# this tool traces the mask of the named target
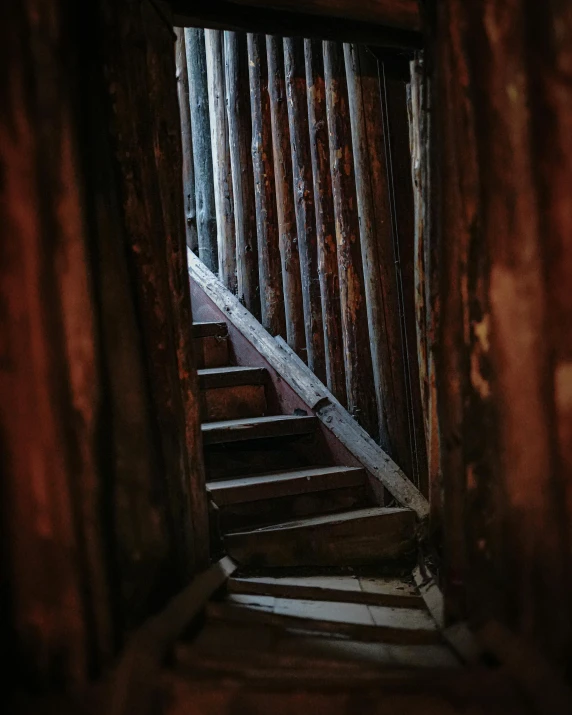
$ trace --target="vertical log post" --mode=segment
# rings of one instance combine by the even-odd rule
[[[276,194],[286,321],[287,343],[301,357],[306,360],[306,353],[300,265],[292,180],[292,165],[284,73],[284,60],[282,39],[274,36],[267,36],[266,41],[268,72],[268,82],[270,99]]]
[[[218,277],[231,292],[236,293],[236,243],[234,237],[234,201],[232,193],[232,179],[230,165],[230,149],[226,111],[224,73],[223,35],[222,30],[205,30],[205,50],[207,70],[207,82],[209,97],[209,110],[213,172],[213,180],[215,203],[218,256]]]
[[[181,446],[183,469],[179,474],[171,474],[168,488],[173,495],[175,506],[172,511],[175,550],[179,556],[178,568],[180,577],[185,585],[195,573],[207,567],[209,560],[209,531],[202,444],[199,387],[194,361],[191,306],[186,244],[184,236],[182,195],[181,190],[181,143],[178,125],[177,102],[168,79],[175,74],[172,34],[161,20],[154,5],[147,2],[142,5],[147,37],[147,61],[149,81],[149,111],[153,113],[153,145],[162,149],[155,153],[156,172],[163,217],[163,262],[158,252],[156,260],[157,270],[164,269],[168,283],[168,308],[172,317],[174,354],[178,378],[172,387],[171,407],[177,413],[179,434],[175,436],[182,442]]]
[[[195,182],[194,171],[192,137],[190,106],[188,74],[184,28],[175,28],[176,38],[176,71],[182,142],[182,159],[184,206],[186,227],[186,244],[194,253],[198,253],[198,241],[196,217]]]
[[[337,43],[323,42],[328,127],[330,143],[330,157],[335,216],[344,348],[348,409],[370,435],[378,435],[377,408],[373,386],[373,375],[368,330],[363,271],[359,240],[359,223],[358,219],[347,89],[342,48]]]
[[[265,37],[260,34],[248,34],[248,59],[250,86],[252,129],[252,155],[256,210],[256,225],[257,229],[261,315],[261,323],[272,335],[286,337],[286,329],[276,200],[272,146],[272,134]]]
[[[283,42],[289,127],[290,131],[294,196],[300,260],[305,331],[308,366],[321,381],[326,382],[323,322],[319,280],[316,229],[316,220],[314,204],[312,168],[309,134],[307,94],[303,39],[284,38]]]
[[[306,39],[305,44],[305,57],[310,141],[316,221],[318,264],[324,333],[324,346],[327,386],[334,396],[346,407],[347,401],[339,287],[335,221],[332,190],[323,62],[322,41]]]
[[[258,260],[254,187],[251,152],[252,130],[250,112],[248,58],[246,42],[246,34],[226,31],[224,36],[225,74],[228,117],[230,136],[230,152],[234,200],[238,297],[248,310],[256,317],[260,318],[260,302],[258,276]]]
[[[236,292],[237,281],[236,274],[236,250],[234,210],[228,124],[225,95],[223,40],[223,32],[216,30],[205,30],[206,63],[209,105],[215,205],[216,213],[219,275],[221,281],[231,292]]]
[[[409,477],[413,477],[408,418],[408,404],[403,367],[403,351],[396,274],[386,156],[384,142],[382,108],[377,61],[366,48],[354,45],[345,45],[344,50],[352,133],[358,209],[360,217],[360,241],[364,268],[365,290],[376,396],[380,426],[380,444],[396,461]]]
[[[380,74],[382,86],[383,116],[385,123],[386,151],[388,159],[389,183],[391,200],[398,288],[402,319],[402,330],[404,349],[402,353],[409,404],[412,463],[412,479],[424,494],[428,493],[426,448],[417,351],[417,337],[415,311],[414,244],[414,210],[409,133],[407,95],[406,83],[409,78],[409,65],[405,61],[394,64],[391,69],[380,63]]]
[[[195,188],[199,257],[208,268],[216,274],[218,270],[218,254],[216,216],[209,111],[204,30],[187,28],[185,34],[188,74],[195,182]]]

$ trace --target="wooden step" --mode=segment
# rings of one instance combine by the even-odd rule
[[[318,576],[296,576],[274,577],[267,576],[230,578],[227,584],[228,591],[233,594],[267,596],[278,598],[296,598],[308,601],[321,601],[357,603],[375,606],[387,606],[399,608],[410,608],[425,609],[424,600],[417,592],[414,586],[400,579],[388,577],[367,577],[320,575]]]
[[[364,485],[366,479],[365,470],[357,467],[334,466],[326,467],[321,466],[304,469],[297,469],[270,473],[254,476],[208,482],[207,487],[218,507],[229,505],[295,495],[313,492],[317,492]]]
[[[209,602],[206,609],[207,619],[219,620],[245,624],[266,625],[280,629],[333,634],[346,637],[357,641],[417,645],[441,643],[441,636],[430,616],[425,611],[414,609],[395,609],[346,603],[308,602],[295,599],[272,599],[273,603],[266,606],[237,602],[237,596],[234,601],[220,602]]]
[[[206,422],[235,419],[240,419],[265,416],[267,409],[266,393],[267,371],[262,368],[256,368],[232,366],[228,367],[210,368],[198,370],[199,385],[202,391],[201,400],[202,420]]]
[[[268,373],[266,369],[258,367],[230,366],[224,367],[204,368],[198,370],[198,376],[200,388],[206,390],[229,387],[256,385],[266,385],[268,381]]]
[[[241,564],[254,567],[343,566],[378,564],[384,560],[389,561],[411,558],[415,549],[415,536],[416,518],[413,511],[407,509],[378,507],[351,511],[345,513],[304,519],[254,530],[230,534],[225,537],[225,544],[229,555]]]
[[[246,477],[267,472],[270,465],[278,471],[308,467],[308,460],[292,448],[292,442],[270,438],[247,442],[236,442],[228,444],[211,445],[205,452],[205,463],[207,478],[209,482],[220,479],[227,479],[235,477]]]
[[[279,415],[277,416],[261,417],[220,421],[202,425],[203,442],[207,445],[272,437],[289,437],[314,433],[318,422],[315,416]]]
[[[228,328],[225,322],[194,322],[192,329],[196,367],[200,369],[227,366],[230,360],[229,355]]]

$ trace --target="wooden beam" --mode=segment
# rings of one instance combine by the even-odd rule
[[[237,289],[236,249],[233,188],[229,140],[229,130],[225,97],[225,82],[223,44],[223,35],[221,31],[213,30],[205,30],[205,45],[212,155],[215,206],[216,214],[219,276],[224,285],[234,293]]]
[[[185,29],[185,38],[187,57],[193,150],[198,243],[201,260],[213,271],[218,271],[218,254],[216,216],[209,109],[204,31],[200,29]]]
[[[407,83],[410,79],[408,62],[401,62],[391,66],[380,62],[380,76],[382,84],[383,115],[385,122],[385,138],[392,212],[399,303],[402,322],[402,364],[405,371],[405,382],[409,407],[409,429],[412,464],[411,477],[424,494],[428,494],[426,448],[419,376],[415,305],[414,253],[414,211],[407,98]]]
[[[221,29],[296,37],[304,37],[322,40],[357,42],[384,47],[391,52],[408,52],[422,47],[423,39],[420,32],[389,27],[378,22],[349,20],[327,15],[318,16],[299,12],[287,12],[261,7],[240,6],[229,0],[171,0],[177,26]]]
[[[324,383],[326,379],[322,309],[318,271],[318,259],[313,187],[312,165],[309,136],[307,93],[303,39],[283,38],[287,98],[293,172],[293,184],[300,262],[307,360],[310,368]]]
[[[195,185],[192,140],[188,75],[184,29],[175,27],[176,39],[176,67],[177,87],[181,125],[183,182],[186,240],[187,246],[194,252],[198,252],[198,239],[196,217]]]
[[[190,277],[224,316],[226,320],[238,330],[264,358],[268,364],[297,394],[320,421],[367,470],[371,477],[381,483],[399,503],[412,509],[421,520],[428,516],[428,503],[400,469],[333,397],[327,388],[291,350],[285,343],[271,337],[238,301],[198,259],[190,250],[188,254]]]
[[[245,33],[224,32],[225,74],[233,188],[236,238],[237,277],[239,299],[256,317],[260,317],[260,307],[255,199],[251,152],[252,132],[250,109],[248,60],[246,37]]]
[[[294,11],[306,14],[333,17],[339,17],[345,20],[355,20],[367,22],[375,22],[385,26],[414,31],[421,30],[421,16],[418,0],[370,0],[359,2],[355,0],[301,0],[247,0],[230,0],[235,3],[243,6],[269,8],[288,11]]]
[[[360,218],[360,236],[369,331],[379,424],[380,444],[400,465],[408,475],[412,475],[412,462],[409,437],[408,404],[403,365],[403,352],[393,231],[392,227],[388,169],[385,147],[381,92],[377,60],[366,48],[354,45],[345,45],[344,50],[352,133],[358,211]]]
[[[305,358],[306,354],[301,278],[292,179],[292,165],[284,69],[283,43],[281,37],[267,36],[266,40],[268,71],[268,83],[270,99],[276,195],[281,254],[283,287],[285,308],[287,341],[294,351]]]
[[[371,388],[373,376],[365,295],[363,266],[361,254],[355,180],[347,86],[342,47],[336,43],[325,42],[323,46],[328,126],[330,138],[330,159],[336,228],[337,254],[338,262],[348,410],[371,436],[378,437],[377,409],[374,392]]]
[[[252,128],[252,155],[256,216],[256,224],[258,241],[259,285],[262,325],[273,335],[286,336],[283,286],[275,189],[270,101],[268,90],[268,71],[266,53],[266,44],[264,35],[250,33],[247,38]]]
[[[336,241],[335,236],[335,221],[330,168],[330,158],[326,106],[322,42],[306,39],[304,43],[309,127],[316,223],[318,265],[324,334],[324,348],[327,386],[344,407],[347,403],[344,359]]]

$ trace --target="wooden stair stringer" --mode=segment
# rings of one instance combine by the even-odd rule
[[[365,468],[375,493],[382,486],[399,504],[412,510],[419,519],[425,519],[430,511],[427,500],[397,465],[369,436],[301,360],[297,359],[285,344],[272,337],[238,300],[192,252],[188,251],[189,271],[195,320],[203,321],[226,322],[237,365],[266,368],[280,400],[282,414],[304,414],[317,417],[318,427],[337,463]]]

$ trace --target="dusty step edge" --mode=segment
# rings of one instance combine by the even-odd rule
[[[206,337],[215,337],[228,338],[228,327],[226,323],[222,321],[198,321],[192,323],[192,336],[194,339],[198,339]]]
[[[317,420],[314,416],[280,415],[276,416],[251,418],[206,423],[201,425],[204,445],[272,437],[285,437],[309,434],[315,431]]]
[[[204,390],[218,389],[228,387],[251,386],[263,386],[267,384],[268,380],[268,373],[265,368],[253,367],[231,366],[225,366],[223,367],[201,368],[197,372],[200,387]]]
[[[305,494],[330,491],[342,488],[360,487],[365,485],[365,469],[358,467],[320,467],[311,469],[291,470],[225,480],[215,480],[207,482],[207,490],[220,507],[291,496],[301,496]]]

